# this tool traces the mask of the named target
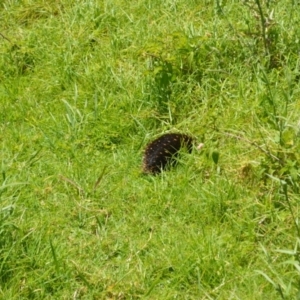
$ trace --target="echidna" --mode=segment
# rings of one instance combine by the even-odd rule
[[[192,152],[193,138],[185,134],[175,133],[168,133],[161,136],[153,141],[147,145],[144,154],[143,167],[144,173],[150,173],[155,174],[159,173],[169,165],[176,163],[176,157],[179,151],[182,147],[186,147],[189,152]]]

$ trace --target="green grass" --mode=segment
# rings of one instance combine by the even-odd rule
[[[0,299],[273,299],[300,299],[299,218],[299,124],[300,104],[299,67],[300,31],[299,26],[300,10],[295,1],[213,1],[87,1],[6,1],[0,4],[1,19],[0,36],[0,154],[1,164],[0,205]],[[204,144],[203,150],[182,154],[177,167],[158,176],[142,175],[142,156],[145,145],[158,135],[168,131],[178,131],[191,134]]]

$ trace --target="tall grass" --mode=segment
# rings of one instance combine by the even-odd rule
[[[7,299],[294,299],[299,298],[299,96],[299,11],[295,2],[251,1],[112,1],[26,1],[1,2],[0,54],[0,139],[1,143],[0,230],[0,298]],[[166,131],[179,131],[191,134],[204,144],[203,150],[181,154],[178,167],[154,177],[142,174],[141,164],[144,146],[154,137]]]

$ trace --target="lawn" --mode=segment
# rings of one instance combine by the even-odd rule
[[[0,187],[0,299],[236,299],[247,300],[300,299],[300,227],[299,223],[300,159],[300,10],[298,1],[236,0],[215,1],[85,0],[81,1],[5,0],[0,3],[0,158],[1,162]],[[148,143],[166,132],[182,132],[196,139],[192,153],[182,150],[176,166],[155,176],[142,173],[143,151]],[[203,149],[197,150],[198,143],[204,143]]]

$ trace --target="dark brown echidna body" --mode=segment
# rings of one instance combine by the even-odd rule
[[[182,147],[186,147],[190,153],[192,149],[193,138],[189,136],[184,134],[174,133],[165,134],[148,144],[145,151],[143,164],[144,172],[149,173],[155,174],[161,172],[161,170],[165,169],[168,165],[176,163],[176,157],[179,151]]]

